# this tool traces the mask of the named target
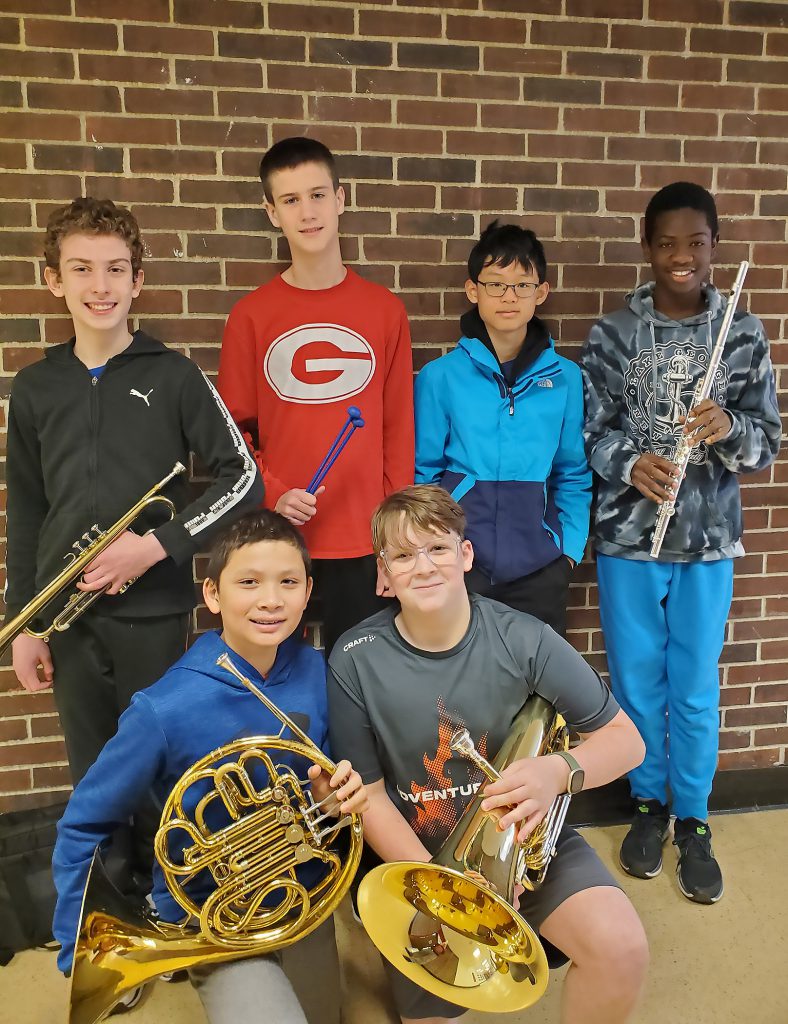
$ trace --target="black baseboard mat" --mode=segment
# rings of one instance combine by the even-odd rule
[[[710,802],[710,813],[721,813],[788,806],[788,766],[774,766],[769,768],[732,770],[716,773]],[[567,820],[574,825],[611,825],[625,823],[631,819],[633,810],[628,781],[621,779],[600,788],[581,793],[572,798]]]

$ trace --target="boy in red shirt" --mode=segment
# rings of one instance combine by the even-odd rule
[[[339,218],[346,202],[331,152],[317,140],[296,137],[279,141],[263,157],[260,168],[267,215],[288,241],[292,261],[285,271],[238,302],[229,315],[223,338],[218,385],[225,403],[252,445],[266,485],[266,503],[301,528],[315,560],[315,578],[322,605],[326,654],[344,631],[381,608],[368,526],[372,510],[388,495],[413,481],[414,441],[410,336],[404,306],[386,288],[364,280],[342,262],[339,240]],[[346,420],[349,405],[359,406],[364,422],[330,470],[326,484],[311,495],[305,488]]]

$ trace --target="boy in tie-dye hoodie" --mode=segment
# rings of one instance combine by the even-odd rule
[[[628,775],[637,810],[619,857],[625,871],[645,879],[659,874],[671,811],[676,817],[674,841],[679,850],[678,881],[684,896],[701,903],[713,903],[723,894],[722,873],[709,845],[708,802],[717,761],[719,687],[718,666],[733,589],[733,559],[744,554],[738,474],[767,468],[777,456],[781,430],[768,342],[761,322],[748,312],[736,312],[710,395],[686,420],[696,386],[705,374],[724,314],[725,300],[708,280],[719,233],[714,197],[698,185],[679,181],[660,190],[646,207],[642,247],[655,279],[627,296],[627,307],[601,319],[592,329],[580,359],[586,395],[586,447],[598,490],[592,534],[597,557],[600,609],[614,694],[644,736],[647,752],[643,764]],[[682,431],[689,436],[693,451],[659,557],[649,554],[659,504],[675,495],[676,473],[670,458]]]

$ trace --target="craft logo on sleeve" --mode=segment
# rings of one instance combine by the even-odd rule
[[[360,335],[344,327],[331,324],[308,324],[287,332],[276,339],[267,351],[263,367],[266,380],[281,400],[302,404],[323,403],[345,400],[363,391],[374,375],[376,363],[375,355],[369,343]]]

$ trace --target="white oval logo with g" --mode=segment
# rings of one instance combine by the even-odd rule
[[[273,342],[266,355],[263,368],[265,376],[271,387],[282,400],[301,404],[322,403],[344,400],[361,392],[373,377],[376,364],[375,354],[367,341],[360,335],[346,328],[332,324],[307,324],[281,335]]]

